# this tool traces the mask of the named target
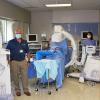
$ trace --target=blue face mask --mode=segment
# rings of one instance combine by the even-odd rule
[[[16,34],[16,38],[19,39],[21,38],[21,34]]]

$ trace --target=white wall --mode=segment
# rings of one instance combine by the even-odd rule
[[[31,18],[30,14],[32,14],[30,12],[23,9],[8,2],[4,0],[0,0],[0,17],[12,18],[10,19],[21,21],[30,23],[30,16]]]
[[[86,23],[89,22],[87,23],[95,22],[99,22],[99,11],[97,10],[72,10],[68,11],[53,11],[53,23]]]
[[[45,33],[44,32],[47,34],[47,38],[49,38],[49,34],[52,33],[52,12],[49,12],[46,11],[42,12],[32,12],[31,17],[31,33],[35,33],[39,34],[39,42],[41,38],[41,33]]]

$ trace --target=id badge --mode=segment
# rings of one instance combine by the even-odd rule
[[[23,53],[23,50],[20,50],[20,53]]]

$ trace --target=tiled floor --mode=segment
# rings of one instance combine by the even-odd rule
[[[88,85],[86,82],[85,84],[79,83],[77,79],[69,78],[68,79],[66,78],[64,82],[63,88],[59,90],[57,91],[59,92],[55,91],[54,87],[51,91],[52,91],[52,94],[50,95],[49,96],[47,92],[48,92],[45,88],[45,90],[43,89],[42,91],[42,89],[37,92],[37,94],[32,88],[33,92],[32,90],[32,96],[28,97],[24,95],[23,95],[20,97],[15,97],[15,100],[100,100],[100,83],[98,83],[94,86]]]

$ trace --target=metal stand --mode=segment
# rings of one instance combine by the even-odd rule
[[[48,72],[48,82],[47,83],[48,95],[51,95],[52,91],[51,93],[50,86],[50,81],[49,83],[50,79],[49,74],[49,68],[47,74]],[[35,88],[36,93],[38,91],[39,91],[38,87],[40,84],[40,82],[38,82],[42,79],[36,79]],[[45,84],[43,82],[43,88],[46,88]],[[55,87],[56,91],[58,91],[58,89],[59,88]],[[56,84],[55,83],[55,85],[56,85]]]

